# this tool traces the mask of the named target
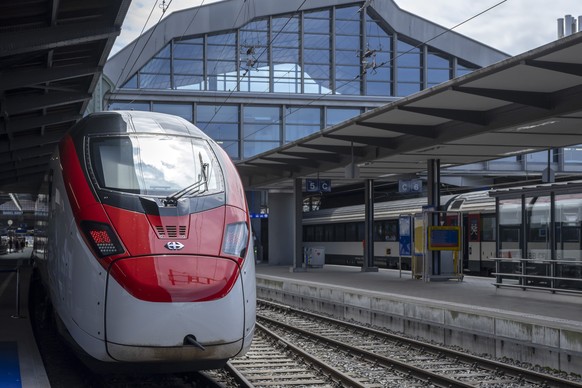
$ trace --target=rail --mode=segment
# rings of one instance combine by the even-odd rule
[[[550,260],[507,258],[494,258],[495,264],[495,272],[491,274],[496,278],[494,285],[497,287],[508,287],[513,288],[543,290],[553,293],[565,293],[582,295],[582,261],[562,260]]]

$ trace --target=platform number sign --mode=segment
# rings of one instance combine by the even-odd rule
[[[323,179],[306,179],[305,183],[306,191],[307,192],[311,193],[320,192],[331,192],[331,180]]]
[[[402,193],[418,193],[422,192],[422,180],[418,179],[415,179],[411,180],[399,180],[399,192]]]

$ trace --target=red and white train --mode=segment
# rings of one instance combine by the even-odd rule
[[[256,299],[254,258],[248,209],[242,184],[235,168],[226,153],[198,128],[179,117],[156,113],[132,111],[118,111],[92,114],[81,120],[60,143],[54,154],[37,203],[37,214],[45,215],[38,222],[34,253],[35,263],[50,301],[60,334],[71,342],[82,358],[102,367],[141,364],[158,365],[167,370],[193,370],[220,367],[230,358],[245,353],[250,347],[254,331]]]

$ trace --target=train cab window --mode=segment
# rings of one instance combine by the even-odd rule
[[[89,162],[99,188],[141,195],[169,195],[185,188],[193,186],[188,192],[189,196],[216,194],[224,191],[224,181],[223,174],[215,155],[206,140],[201,139],[167,135],[134,135],[130,136],[90,137],[90,149]]]

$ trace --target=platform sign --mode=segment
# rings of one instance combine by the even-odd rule
[[[428,248],[431,250],[447,250],[460,251],[460,228],[456,226],[430,226],[428,232]]]
[[[306,179],[305,182],[305,186],[306,192],[310,193],[319,192],[331,192],[331,180],[325,179]]]
[[[412,180],[399,180],[399,193],[421,193],[422,191],[422,180],[418,179],[414,179]]]
[[[412,220],[411,216],[399,216],[399,256],[412,256]]]

